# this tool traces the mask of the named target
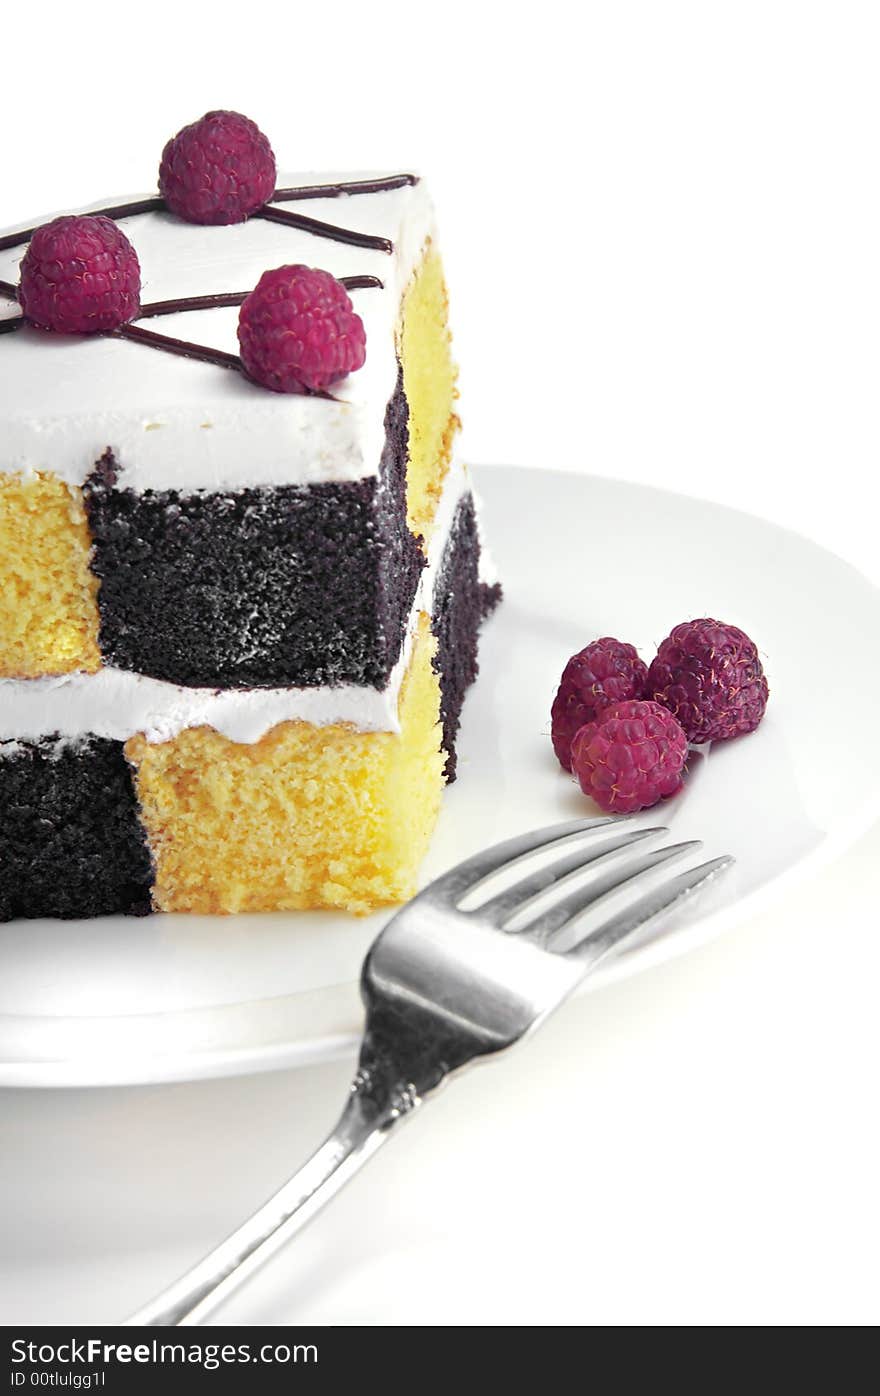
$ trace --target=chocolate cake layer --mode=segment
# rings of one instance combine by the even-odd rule
[[[66,919],[115,913],[144,914],[150,910],[152,863],[139,820],[131,775],[121,743],[95,738],[72,743],[47,738],[38,743],[0,744],[0,919],[46,916]]]
[[[478,675],[478,638],[480,623],[494,608],[501,596],[500,586],[482,583],[479,576],[480,540],[473,496],[467,492],[459,502],[435,587],[432,627],[439,643],[436,664],[440,676],[443,747],[446,754],[445,776],[448,784],[455,780],[457,763],[456,742],[465,694]]]
[[[100,646],[105,661],[113,666],[187,686],[247,687],[311,686],[344,683],[383,686],[398,657],[424,559],[406,523],[407,406],[400,377],[385,414],[386,441],[378,477],[355,481],[245,489],[230,493],[137,492],[116,487],[116,465],[109,451],[83,486],[85,506],[94,546],[91,568],[99,578]]]

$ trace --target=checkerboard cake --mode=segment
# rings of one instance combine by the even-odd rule
[[[230,225],[192,224],[151,194],[82,212],[111,217],[136,250],[142,278],[138,314],[122,326],[92,334],[62,334],[29,321],[17,277],[33,228],[0,235],[0,359],[4,389],[0,415],[0,919],[155,911],[215,913],[332,907],[359,913],[412,895],[446,782],[455,775],[455,741],[465,692],[476,676],[478,629],[500,594],[487,568],[468,472],[456,459],[457,393],[435,219],[425,182],[411,175],[341,176],[279,176],[273,198],[252,216]],[[324,391],[273,392],[244,373],[236,339],[241,304],[268,268],[319,267],[343,284],[366,335],[364,364]]]

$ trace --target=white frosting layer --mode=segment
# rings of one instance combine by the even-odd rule
[[[0,337],[0,470],[7,472],[49,471],[79,485],[109,446],[120,464],[119,486],[137,490],[175,488],[185,491],[351,479],[376,475],[384,442],[384,410],[396,383],[395,333],[402,295],[428,238],[435,236],[433,210],[424,181],[395,190],[279,205],[309,217],[392,239],[394,253],[357,248],[256,218],[230,227],[200,227],[156,211],[119,221],[138,252],[142,271],[142,303],[192,296],[251,290],[266,269],[293,262],[322,267],[336,276],[375,275],[385,287],[351,291],[352,302],[366,325],[366,365],[332,389],[337,401],[271,393],[235,372],[113,338],[56,335],[27,327]],[[237,354],[238,308],[184,312],[142,321],[145,328]],[[282,174],[279,187],[364,178],[349,174]],[[0,279],[17,284],[24,246],[0,252]],[[18,314],[17,306],[2,300],[0,319]]]
[[[325,687],[231,690],[188,688],[107,666],[96,674],[77,673],[58,677],[22,680],[0,679],[0,741],[33,741],[53,732],[68,740],[93,735],[123,741],[140,731],[153,743],[168,740],[186,728],[208,725],[235,742],[254,743],[279,721],[302,720],[319,726],[343,722],[363,731],[399,731],[398,701],[401,686],[409,661],[416,618],[420,611],[432,612],[435,585],[458,502],[469,485],[463,466],[451,469],[438,509],[426,567],[422,574],[401,655],[384,690],[354,685]]]

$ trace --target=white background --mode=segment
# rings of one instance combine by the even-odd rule
[[[430,178],[442,220],[469,458],[580,470],[667,485],[762,513],[824,541],[880,580],[876,541],[880,311],[879,52],[873,4],[837,3],[440,5],[199,5],[40,7],[40,23],[12,21],[0,101],[5,139],[0,225],[100,197],[151,188],[164,139],[212,105],[239,108],[259,121],[285,169],[417,168]],[[521,1055],[474,1077],[442,1100],[239,1302],[234,1316],[244,1321],[853,1322],[877,1320],[876,1091],[876,871],[880,834],[876,829],[850,855],[760,920],[688,960],[601,992],[587,1017],[573,1006]],[[349,1067],[346,1062],[311,1073],[150,1091],[5,1097],[0,1319],[113,1318],[235,1221],[318,1140]],[[858,665],[858,655],[834,654],[834,615],[816,615],[817,722],[833,719],[821,711],[821,662]],[[877,695],[866,694],[864,711],[832,720],[869,723]]]

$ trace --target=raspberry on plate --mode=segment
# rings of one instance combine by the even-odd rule
[[[675,793],[682,785],[688,746],[684,731],[669,711],[656,702],[632,700],[615,704],[601,712],[598,719],[583,726],[576,735],[571,746],[572,767],[583,791],[607,812],[624,814],[646,808]]]
[[[35,325],[61,333],[91,333],[116,329],[134,318],[139,310],[141,282],[139,262],[134,248],[120,228],[110,218],[100,215],[70,215],[59,217],[35,230],[21,264],[18,296],[25,317]]]
[[[648,670],[633,646],[605,636],[593,642],[571,657],[565,666],[557,693],[551,708],[551,738],[554,750],[563,768],[571,772],[571,743],[579,728],[596,718],[602,709],[616,702],[644,697]]]
[[[208,225],[226,225],[244,221],[273,196],[276,179],[276,162],[269,141],[252,120],[236,112],[220,110],[209,112],[170,139],[163,150],[159,174],[159,190],[169,210],[189,222]]]
[[[662,642],[648,672],[648,695],[671,711],[682,725],[690,741],[698,743],[727,739],[753,731],[762,719],[768,699],[768,686],[756,647],[749,637],[737,627],[706,618],[682,623]]]
[[[365,333],[362,321],[355,312],[346,288],[327,271],[296,265],[267,270],[240,308],[238,335],[241,355],[246,372],[255,381],[276,392],[297,393],[321,391],[363,365],[365,358]]]

